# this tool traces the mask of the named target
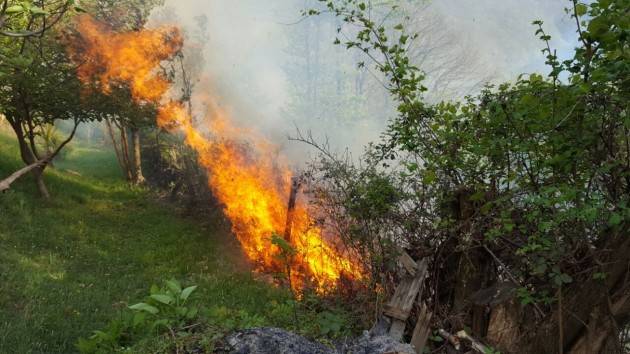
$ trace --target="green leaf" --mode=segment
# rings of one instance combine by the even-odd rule
[[[29,66],[33,63],[33,58],[26,56],[20,56],[22,55],[11,58],[8,59],[9,64],[15,67],[20,68],[25,68]]]
[[[576,15],[580,17],[586,14],[588,9],[588,7],[584,4],[577,4],[575,9],[576,11]]]
[[[134,327],[136,327],[140,325],[144,322],[146,318],[146,314],[142,312],[139,312],[135,314],[132,320],[132,323]]]
[[[162,327],[169,328],[169,321],[166,319],[162,319],[155,321],[152,325],[152,330],[154,330],[159,327]]]
[[[435,335],[436,336],[432,336],[429,338],[431,341],[438,342],[443,342],[444,340],[441,336]]]
[[[30,8],[30,12],[35,16],[42,16],[47,14],[48,13],[41,8],[36,6],[31,6]]]
[[[161,303],[168,305],[172,303],[175,299],[172,297],[168,295],[164,294],[153,294],[149,297]]]
[[[25,9],[23,6],[19,5],[15,5],[7,8],[5,11],[6,14],[14,14],[21,13],[25,11]]]
[[[613,213],[610,217],[608,222],[610,226],[616,226],[620,224],[622,220],[622,219],[621,215],[617,213]]]
[[[167,286],[173,293],[177,294],[179,294],[183,291],[182,290],[180,283],[176,280],[172,279],[172,280],[165,281]]]
[[[597,17],[590,22],[588,26],[588,31],[592,34],[598,36],[600,36],[607,32],[609,28],[609,25],[606,18],[601,17]]]
[[[130,308],[128,309],[139,311],[144,311],[152,314],[156,314],[159,313],[159,309],[151,305],[144,303],[139,303],[128,307]]]
[[[196,317],[198,313],[198,309],[197,307],[193,307],[189,309],[187,315],[186,313],[186,317],[189,319],[192,319]]]
[[[197,289],[197,286],[191,286],[184,289],[181,294],[181,299],[183,300],[187,300],[192,293]]]

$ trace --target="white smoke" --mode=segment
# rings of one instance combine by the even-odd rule
[[[156,10],[155,17],[177,22],[188,33],[199,32],[199,22],[207,18],[207,38],[202,38],[204,63],[202,75],[213,85],[198,84],[197,90],[211,90],[239,123],[258,130],[280,145],[294,159],[304,161],[306,148],[297,143],[288,143],[286,137],[293,133],[296,125],[303,130],[312,130],[316,137],[328,136],[333,147],[339,150],[347,147],[357,156],[367,142],[376,140],[386,125],[387,120],[395,114],[393,102],[385,100],[380,111],[357,112],[350,121],[347,117],[335,116],[336,108],[348,103],[341,98],[327,97],[325,103],[304,114],[295,111],[287,112],[295,93],[294,82],[298,79],[290,74],[296,62],[295,35],[298,31],[313,30],[310,44],[326,55],[319,65],[311,63],[317,71],[327,73],[332,70],[331,60],[342,68],[336,74],[354,78],[357,74],[357,68],[351,64],[361,60],[360,55],[333,44],[335,36],[334,26],[314,26],[300,17],[300,10],[319,5],[316,0],[210,0],[204,1],[182,0],[167,0],[164,8]],[[432,27],[426,35],[450,39],[435,49],[428,57],[460,57],[466,61],[452,60],[459,68],[447,68],[442,80],[448,80],[449,94],[435,94],[434,99],[473,93],[487,80],[496,81],[511,80],[521,73],[536,71],[546,74],[548,70],[544,65],[545,58],[540,51],[543,45],[534,35],[533,20],[542,19],[561,58],[567,58],[576,42],[572,20],[563,10],[570,2],[562,0],[441,0],[430,3],[414,5],[421,9],[416,20],[431,19]],[[378,78],[366,75],[371,96],[358,97],[359,107],[374,100],[374,96],[387,97],[386,91],[379,92]],[[331,81],[321,80],[319,90],[331,90]]]

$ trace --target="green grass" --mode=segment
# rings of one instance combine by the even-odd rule
[[[93,330],[102,328],[128,304],[138,302],[146,296],[150,285],[173,277],[187,284],[199,285],[197,297],[205,306],[223,306],[229,309],[237,309],[262,318],[271,325],[291,320],[274,314],[274,303],[287,301],[289,294],[252,278],[236,243],[224,224],[210,218],[202,222],[182,217],[171,206],[158,204],[146,190],[129,187],[122,179],[112,152],[104,149],[75,146],[45,176],[52,198],[49,202],[39,198],[30,176],[18,181],[10,191],[0,196],[0,353],[73,353],[78,337],[88,337]],[[0,133],[0,178],[21,167],[14,139]]]

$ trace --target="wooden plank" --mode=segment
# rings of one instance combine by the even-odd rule
[[[423,260],[420,264],[415,277],[407,277],[403,279],[397,288],[392,298],[388,304],[403,311],[408,312],[412,310],[416,298],[421,289],[427,270],[427,261]]]
[[[419,315],[418,316],[418,320],[414,329],[412,337],[410,344],[414,347],[416,353],[419,354],[423,353],[424,348],[431,332],[430,327],[430,322],[432,314],[428,309],[425,303],[421,302]]]
[[[402,321],[406,321],[409,316],[409,312],[405,312],[398,308],[392,306],[388,304],[384,304],[386,305],[383,305],[383,314],[393,319],[401,320]]]
[[[411,276],[404,278],[396,289],[394,295],[387,305],[388,305],[387,309],[396,309],[396,314],[407,314],[404,316],[396,316],[407,318],[413,307],[414,302],[421,290],[427,271],[427,261],[425,258],[419,265],[415,276],[411,277]],[[400,341],[404,332],[406,321],[395,318],[390,329],[390,335],[395,339]]]
[[[403,267],[407,272],[409,275],[414,276],[416,275],[418,265],[417,264],[413,259],[406,251],[402,250],[401,249],[401,254],[398,259],[398,260]]]

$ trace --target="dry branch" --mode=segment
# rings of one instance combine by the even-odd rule
[[[461,348],[461,343],[458,337],[455,336],[443,329],[439,329],[438,332],[439,335],[450,343],[455,349],[459,351]]]
[[[480,353],[486,353],[488,352],[488,348],[480,342],[478,341],[474,338],[469,335],[466,331],[462,330],[462,331],[457,332],[456,336],[460,339],[468,340],[471,344],[470,345],[472,349]]]
[[[438,332],[439,335],[446,340],[457,350],[461,350],[462,345],[462,341],[470,342],[470,347],[475,351],[479,353],[488,353],[488,347],[487,347],[477,340],[469,335],[466,331],[462,330],[453,335],[443,329],[439,329]]]

